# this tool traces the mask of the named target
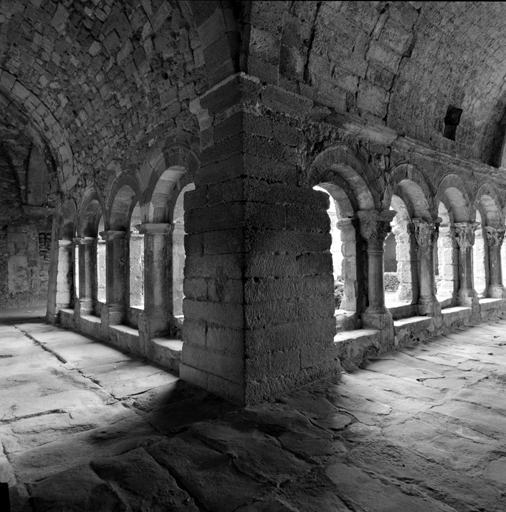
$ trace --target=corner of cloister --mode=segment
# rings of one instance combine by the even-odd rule
[[[243,3],[146,1],[138,4],[36,0],[3,3],[0,77],[2,202],[1,257],[2,307],[47,303],[47,321],[84,333],[165,366],[185,380],[241,404],[252,404],[359,366],[371,357],[415,340],[426,340],[457,326],[503,316],[506,309],[503,281],[506,182],[502,166],[504,138],[501,104],[503,81],[487,61],[489,54],[473,37],[469,43],[475,78],[456,68],[450,71],[424,48],[430,43],[427,30],[455,9],[421,2],[376,3],[248,2]],[[485,68],[490,86],[486,96],[478,94]],[[440,82],[427,76],[428,65]],[[473,17],[461,14],[464,26]]]

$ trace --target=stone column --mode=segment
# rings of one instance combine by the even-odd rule
[[[505,233],[505,228],[496,228],[489,226],[485,226],[486,239],[488,248],[489,274],[489,283],[486,296],[494,298],[502,298],[505,293],[505,289],[503,285],[502,278],[501,248]]]
[[[126,292],[127,288],[126,284],[127,254],[127,235],[126,231],[120,231],[110,230],[99,233],[106,242],[106,304],[102,307],[101,312],[103,335],[107,338],[109,325],[115,325],[120,324],[124,321],[126,312]]]
[[[457,293],[458,305],[472,307],[478,304],[478,299],[473,284],[472,249],[475,238],[475,230],[480,224],[476,222],[460,222],[454,224],[455,231],[454,236],[459,248],[459,288]]]
[[[79,297],[75,309],[79,316],[92,314],[93,308],[93,302],[96,279],[94,278],[96,273],[95,265],[96,259],[96,239],[91,237],[79,237],[74,239],[78,253],[79,289]]]
[[[71,240],[57,240],[58,248],[56,279],[56,301],[55,316],[61,308],[68,308],[72,306],[73,296],[73,244]]]
[[[412,260],[412,235],[413,229],[412,225],[408,219],[403,219],[392,225],[392,231],[395,236],[396,244],[397,276],[399,280],[399,287],[396,293],[395,302],[401,302],[405,304],[412,304],[416,290],[416,280],[413,275]]]
[[[420,218],[412,219],[415,238],[417,243],[419,281],[420,291],[418,301],[418,313],[421,315],[433,316],[440,313],[440,307],[435,295],[434,255],[434,247],[437,243],[438,231],[438,222],[430,223]]]
[[[365,312],[362,316],[364,326],[379,329],[382,334],[382,340],[387,343],[389,339],[393,341],[393,323],[391,315],[385,305],[384,280],[383,281],[384,267],[384,244],[386,237],[391,230],[391,222],[396,213],[394,210],[386,210],[382,211],[372,210],[357,211],[357,215],[360,221],[360,232],[367,244],[368,276],[368,306]]]
[[[139,232],[144,235],[144,310],[139,316],[139,331],[141,338],[141,346],[144,346],[145,353],[149,358],[149,343],[152,338],[171,330],[172,296],[171,262],[172,258],[171,243],[171,235],[174,225],[167,223],[147,223],[139,225]]]
[[[344,282],[344,290],[342,299],[340,309],[348,311],[357,311],[357,294],[358,290],[357,273],[356,235],[355,223],[357,219],[348,218],[337,220],[337,227],[341,232],[341,243],[343,259],[341,272]]]
[[[131,307],[143,308],[145,299],[144,296],[144,268],[145,264],[144,259],[144,235],[142,234],[131,232],[129,236],[129,300],[128,302]]]

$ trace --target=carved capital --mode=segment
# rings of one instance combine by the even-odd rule
[[[360,220],[360,231],[363,238],[368,242],[368,249],[383,250],[383,245],[387,235],[391,232],[392,228],[390,223],[396,213],[394,210],[379,211],[373,210],[367,211],[359,211],[357,214]]]
[[[146,224],[141,224],[137,226],[140,234],[151,236],[160,235],[167,235],[172,233],[174,229],[174,224],[168,223],[144,223]]]
[[[475,239],[475,232],[480,223],[476,222],[462,222],[454,224],[455,231],[454,233],[454,237],[458,244],[460,249],[465,249],[473,246]]]
[[[420,218],[414,218],[412,221],[415,237],[417,244],[421,247],[432,247],[436,243],[438,235],[439,228],[439,224],[437,222],[433,223],[430,223]]]
[[[99,233],[102,238],[107,241],[126,239],[127,235],[127,232],[125,231],[107,230],[109,231],[103,231]]]
[[[485,226],[485,230],[488,247],[500,247],[503,241],[505,233],[505,228],[496,228],[489,226]]]

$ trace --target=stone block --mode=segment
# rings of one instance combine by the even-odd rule
[[[330,218],[326,211],[314,211],[288,206],[286,209],[286,228],[290,230],[319,232],[326,233],[330,231]]]
[[[326,275],[322,275],[299,277],[289,277],[273,279],[271,278],[259,279],[247,279],[244,285],[244,297],[246,303],[264,302],[273,299],[289,299],[295,297],[314,297],[333,296],[333,277],[330,273]]]
[[[185,229],[187,233],[195,233],[243,227],[244,223],[245,208],[243,203],[239,202],[235,202],[224,205],[220,205],[203,209],[189,211],[185,215]]]
[[[188,234],[184,236],[184,248],[186,256],[202,256],[204,252],[203,233],[197,233],[195,234]]]
[[[245,235],[245,250],[260,253],[286,253],[323,252],[330,249],[332,240],[330,233],[313,233],[305,231],[278,231],[268,230],[264,231],[248,230]]]
[[[241,229],[226,229],[228,230],[214,231],[203,233],[204,245],[204,253],[213,255],[218,254],[240,253],[244,251],[244,231]]]
[[[192,256],[187,256],[185,264],[185,278],[192,277],[212,278],[225,275],[229,278],[234,279],[242,278],[243,274],[243,269],[242,269],[244,258],[242,254],[227,254],[223,255],[207,255],[202,257]]]
[[[208,347],[202,347],[194,345],[184,346],[183,353],[183,365],[186,361],[190,361],[193,367],[214,375],[223,377],[230,381],[241,384],[244,378],[244,370],[240,358],[234,355],[230,355],[225,352],[214,350]]]
[[[204,322],[187,318],[183,324],[183,340],[193,345],[197,345],[204,346],[206,343],[206,325]]]
[[[188,299],[183,300],[183,312],[186,319],[187,315],[189,319],[199,319],[209,324],[239,329],[243,327],[244,323],[243,307],[239,304],[209,302],[209,301],[204,302]]]
[[[217,278],[209,281],[207,294],[209,300],[216,302],[220,302],[222,301],[228,303],[242,304],[244,300],[243,285],[242,280],[236,279],[237,280],[230,279],[226,276],[220,276]]]
[[[208,283],[206,279],[200,278],[186,278],[184,281],[184,294],[185,298],[193,299],[198,300],[205,300],[207,297],[207,287]]]
[[[373,114],[381,118],[385,116],[387,111],[388,95],[387,91],[372,84],[362,79],[357,98],[357,107]]]
[[[243,359],[244,355],[244,335],[243,330],[212,326],[207,327],[206,345],[212,349],[225,352],[231,354],[240,359]]]
[[[262,97],[262,101],[265,106],[275,111],[296,117],[302,117],[308,115],[312,109],[313,103],[310,99],[284,90],[274,85],[267,85]]]
[[[285,374],[290,374],[300,370],[300,349],[293,349],[284,351],[276,351],[264,354],[246,358],[245,363],[245,373],[248,381],[252,380],[254,381],[261,380],[266,377],[280,377]]]
[[[245,114],[242,112],[237,112],[220,122],[215,123],[214,139],[216,143],[236,135],[244,131],[246,131],[244,125],[244,120]]]
[[[244,149],[244,134],[238,134],[234,136],[217,142],[212,146],[201,152],[201,160],[203,165],[207,165],[228,160],[231,157],[235,155],[240,155]]]

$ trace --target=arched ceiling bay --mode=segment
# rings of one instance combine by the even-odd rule
[[[497,140],[497,133],[506,107],[506,30],[506,2],[435,2],[317,1],[287,2],[254,2],[251,13],[251,29],[248,64],[250,73],[311,98],[320,103],[396,129],[399,133],[468,158],[473,158],[488,162],[502,140]],[[463,110],[454,142],[443,136],[445,115],[450,106]]]

